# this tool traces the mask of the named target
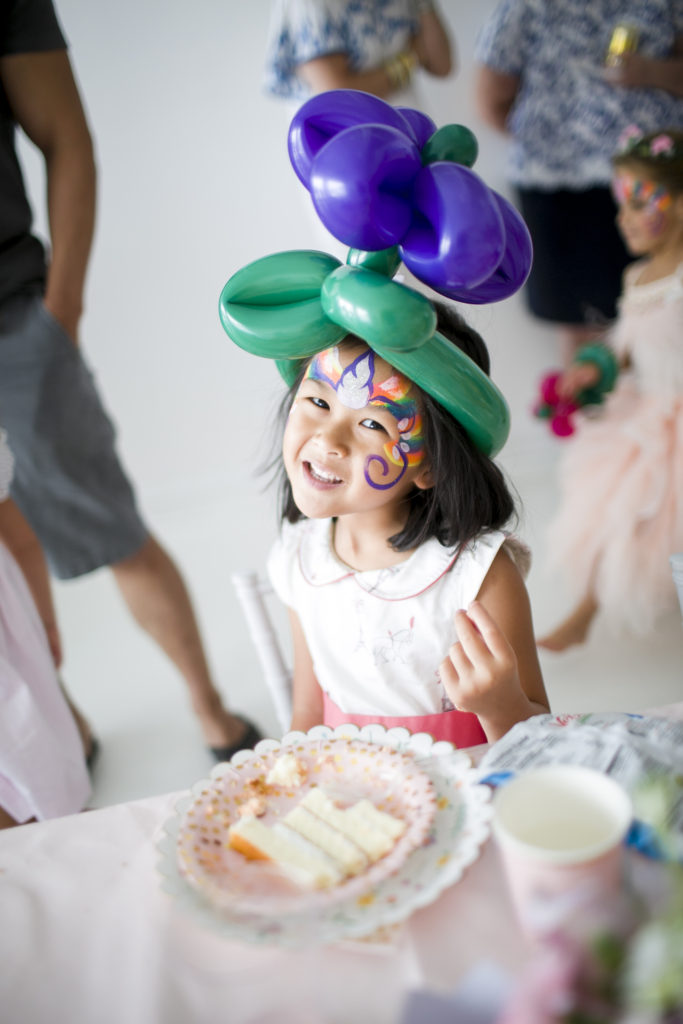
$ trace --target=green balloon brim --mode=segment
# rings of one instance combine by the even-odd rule
[[[301,369],[301,362],[341,341],[348,334],[355,334],[369,345],[377,354],[427,392],[461,424],[476,447],[489,457],[501,450],[509,434],[510,418],[506,400],[490,378],[459,348],[435,331],[436,319],[434,308],[425,296],[359,263],[345,266],[327,254],[308,250],[273,254],[251,263],[232,276],[222,291],[219,304],[220,319],[228,335],[240,347],[253,354],[274,359],[285,382],[291,387]]]

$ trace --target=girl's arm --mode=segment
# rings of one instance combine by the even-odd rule
[[[538,659],[528,595],[521,574],[505,550],[500,549],[480,589],[477,599],[468,610],[456,612],[456,627],[459,639],[450,649],[447,657],[440,666],[440,675],[449,696],[458,709],[477,714],[489,742],[495,742],[515,724],[536,714],[549,712],[549,704]]]
[[[628,355],[617,356],[610,343],[610,333],[604,330],[577,350],[569,367],[560,374],[555,386],[557,394],[562,399],[571,400],[579,396],[582,391],[590,389],[603,395],[614,388],[618,376],[621,371],[628,368],[630,361]],[[626,290],[628,278],[632,270],[632,264],[626,268],[622,276],[622,295]]]
[[[27,582],[45,630],[55,666],[58,668],[62,659],[61,646],[48,572],[41,546],[35,534],[13,500],[9,498],[0,502],[0,538],[5,544],[19,566]]]
[[[305,732],[313,726],[323,724],[323,700],[322,691],[316,678],[310,653],[298,616],[290,609],[289,614],[293,646],[293,712],[291,729]]]
[[[556,385],[557,394],[563,399],[572,399],[582,391],[595,386],[600,381],[601,375],[601,369],[597,364],[591,361],[579,363],[574,363],[561,373]]]

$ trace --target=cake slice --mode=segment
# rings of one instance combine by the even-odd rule
[[[266,777],[266,783],[270,785],[277,785],[286,787],[297,788],[301,786],[305,780],[307,772],[305,765],[292,753],[287,753],[277,758]]]
[[[344,875],[331,858],[301,835],[284,825],[277,822],[271,827],[256,817],[246,815],[230,827],[228,834],[228,845],[248,859],[271,861],[280,866],[297,881],[314,888],[325,888],[336,885],[343,880]]]
[[[376,828],[386,834],[392,841],[392,846],[407,828],[405,822],[391,815],[381,811],[368,799],[364,799],[347,809],[347,818],[360,826],[364,825],[369,828]]]
[[[338,807],[323,788],[317,786],[310,789],[298,804],[271,825],[252,814],[246,814],[228,829],[228,845],[248,859],[269,861],[277,865],[295,881],[310,888],[324,889],[334,886],[348,878],[360,874],[372,864],[391,851],[406,828],[405,822],[380,810],[367,798],[345,809]]]
[[[378,810],[369,800],[363,800],[344,811],[336,806],[321,787],[313,787],[308,792],[299,805],[312,813],[351,840],[365,853],[371,862],[378,860],[392,849],[397,839],[405,830],[406,826],[404,822]]]
[[[362,849],[353,841],[300,804],[282,818],[283,823],[307,839],[321,849],[337,863],[346,875],[355,875],[367,868],[369,861]]]

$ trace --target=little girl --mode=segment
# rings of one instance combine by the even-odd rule
[[[538,661],[520,547],[502,532],[515,507],[502,475],[490,457],[503,445],[509,426],[507,406],[488,376],[488,355],[482,339],[454,313],[439,305],[438,316],[426,297],[369,269],[339,264],[319,253],[280,253],[242,269],[226,285],[221,300],[222,323],[233,340],[250,351],[273,356],[290,388],[282,449],[284,468],[283,529],[268,562],[275,590],[290,610],[294,645],[293,728],[372,722],[426,732],[461,746],[496,740],[518,721],[549,709]],[[322,301],[289,302],[303,294],[304,274],[323,266]],[[275,303],[276,289],[286,297],[284,310]],[[298,290],[282,287],[288,274]]]
[[[550,529],[549,544],[553,565],[567,568],[579,597],[570,615],[538,644],[556,652],[585,640],[598,609],[604,612],[609,623],[639,632],[650,630],[659,614],[677,603],[668,558],[683,547],[683,132],[671,130],[642,135],[635,129],[627,132],[627,142],[615,158],[614,193],[619,206],[618,224],[631,253],[642,258],[626,269],[618,320],[608,336],[610,347],[592,346],[583,350],[560,384],[567,397],[599,382],[603,373],[611,372],[605,361],[616,355],[622,372],[599,418],[583,421],[566,454],[561,471],[562,505]]]
[[[284,478],[282,535],[271,553],[268,568],[276,592],[290,610],[294,650],[293,728],[305,730],[322,722],[329,725],[376,722],[425,732],[464,746],[498,739],[515,723],[549,707],[536,655],[529,604],[520,568],[526,568],[524,550],[501,531],[513,512],[513,501],[498,467],[478,450],[457,421],[430,394],[373,352],[360,338],[351,336],[307,362],[291,389],[283,445]],[[452,311],[438,305],[438,329],[470,360],[488,371],[488,356],[483,341]],[[396,447],[403,450],[406,459],[396,458]]]
[[[94,756],[95,747],[86,722],[68,700],[60,685],[56,672],[61,653],[47,570],[37,538],[8,494],[13,464],[4,433],[0,429],[0,695],[3,710],[0,719],[0,829],[31,820],[54,817],[81,811],[91,793],[86,763]]]
[[[324,252],[300,251],[275,253],[237,271],[222,290],[219,315],[230,338],[247,351],[274,359],[290,390],[284,408],[282,533],[268,561],[275,590],[290,610],[294,650],[293,729],[375,722],[424,732],[462,746],[497,740],[517,722],[549,709],[537,656],[520,546],[502,531],[514,511],[514,503],[493,458],[508,437],[509,414],[505,400],[488,376],[488,354],[482,340],[453,312],[393,279],[401,261],[420,282],[445,296],[472,303],[498,301],[523,285],[530,264],[531,248],[526,227],[511,206],[469,169],[476,155],[476,139],[463,125],[435,129],[416,109],[399,112],[366,94],[344,89],[312,99],[294,119],[289,136],[290,159],[325,225],[350,248],[345,265]]]

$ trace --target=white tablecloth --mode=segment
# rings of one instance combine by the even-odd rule
[[[160,886],[156,843],[181,794],[170,794],[0,832],[0,1019],[5,1024],[294,1024],[397,1024],[407,992],[426,985],[449,992],[469,969],[485,958],[513,972],[530,956],[514,920],[495,848],[490,840],[462,878],[428,907],[418,911],[400,928],[396,942],[378,950],[350,940],[335,946],[294,951],[245,944],[223,938],[180,911]],[[683,704],[671,709],[672,717],[681,717]]]
[[[386,947],[375,948],[350,940],[333,947],[293,951],[238,943],[209,931],[178,910],[172,898],[161,890],[156,841],[180,794],[171,794],[0,832],[0,1019],[7,1024],[214,1024],[323,1024],[396,1023],[407,991],[429,984],[449,991],[463,973],[485,955],[512,969],[525,958],[497,862],[497,853],[490,842],[462,879],[430,906],[415,913]]]

